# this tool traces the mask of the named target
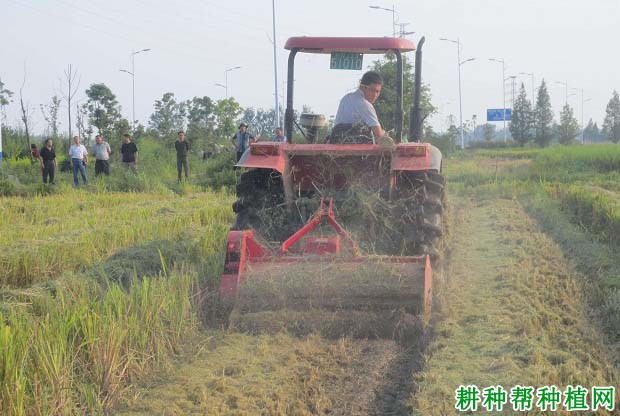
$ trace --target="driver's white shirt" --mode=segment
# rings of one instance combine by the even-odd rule
[[[358,88],[356,91],[347,94],[341,99],[335,119],[335,125],[342,124],[351,124],[362,123],[369,127],[381,126],[380,125],[374,106],[364,97],[362,90]]]

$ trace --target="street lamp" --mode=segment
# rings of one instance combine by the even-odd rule
[[[568,85],[567,81],[557,81],[554,83],[564,85],[565,87],[565,104],[569,103],[568,102]]]
[[[491,61],[497,62],[502,64],[502,77],[503,99],[503,120],[504,138],[504,142],[508,141],[507,140],[506,121],[506,103],[505,80],[505,63],[504,59],[500,58],[489,58],[490,62]]]
[[[396,12],[393,4],[391,9],[390,9],[378,6],[370,5],[372,6],[367,6],[372,9],[383,10],[392,12],[392,17],[393,23],[392,21],[393,29],[393,37],[396,37],[396,21],[395,16]]]
[[[131,72],[124,70],[120,70],[123,72],[129,73],[132,77],[132,130],[135,134],[135,125],[136,121],[135,108],[135,55],[143,52],[147,52],[151,50],[150,48],[146,48],[138,51],[132,51],[131,56],[130,54],[132,65],[132,70]]]
[[[529,75],[531,76],[532,90],[532,105],[534,105],[535,99],[534,93],[535,89],[534,77],[534,73],[529,73],[521,72],[518,74],[523,75]]]
[[[222,84],[218,83],[213,84],[216,86],[218,86],[222,88],[226,89],[226,86]]]
[[[237,67],[233,67],[225,69],[225,84],[226,94],[226,98],[228,98],[228,73],[234,70],[242,68],[241,66],[235,66]]]
[[[133,118],[135,121],[135,101],[133,91],[135,91],[134,84],[135,86],[134,77],[134,73],[130,71],[123,69],[119,69],[120,72],[123,72],[129,74],[132,78],[132,96]],[[132,134],[135,130],[134,121],[133,123],[132,121]]]
[[[460,54],[461,46],[460,39],[453,40],[445,38],[440,38],[439,40],[445,41],[453,43],[457,45],[457,53],[458,75],[458,79],[459,101],[459,114],[460,134],[461,148],[465,150],[464,143],[463,127],[462,110],[462,99],[461,76],[461,66],[466,63],[474,60],[477,58],[471,58],[461,61]]]
[[[581,125],[582,133],[581,131],[582,140],[582,144],[585,144],[584,135],[585,126],[584,123],[584,102],[585,104],[584,97],[584,89],[582,88],[571,88],[572,90],[577,91],[581,93]]]

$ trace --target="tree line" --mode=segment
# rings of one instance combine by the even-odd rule
[[[572,107],[566,102],[560,113],[559,122],[555,122],[546,83],[544,79],[539,87],[534,106],[528,99],[524,83],[520,87],[519,94],[514,103],[512,111],[512,120],[510,124],[510,130],[513,140],[521,146],[531,142],[542,147],[548,146],[554,138],[561,144],[570,144],[575,142],[577,136],[582,132],[584,140],[593,141],[603,141],[607,139],[615,143],[620,142],[620,99],[618,93],[614,90],[611,98],[606,107],[606,114],[602,130],[591,119],[582,131],[575,117]]]

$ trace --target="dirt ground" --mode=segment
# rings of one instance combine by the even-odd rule
[[[136,386],[128,395],[118,414],[127,415],[441,415],[454,414],[454,393],[459,384],[477,384],[480,388],[500,384],[508,389],[518,384],[533,386],[579,384],[585,386],[618,384],[613,355],[583,295],[584,279],[573,267],[560,248],[528,215],[516,196],[491,195],[477,200],[474,189],[465,195],[451,197],[450,236],[443,277],[438,275],[435,296],[435,310],[428,342],[408,345],[387,339],[372,340],[347,338],[326,339],[316,334],[294,336],[287,332],[251,335],[230,330],[224,331],[206,329],[203,337],[194,341],[178,359],[174,369],[147,385]]]

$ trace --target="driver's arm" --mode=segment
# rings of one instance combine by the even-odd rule
[[[371,129],[375,138],[383,137],[385,134],[385,132],[380,125],[376,126],[371,127]]]

